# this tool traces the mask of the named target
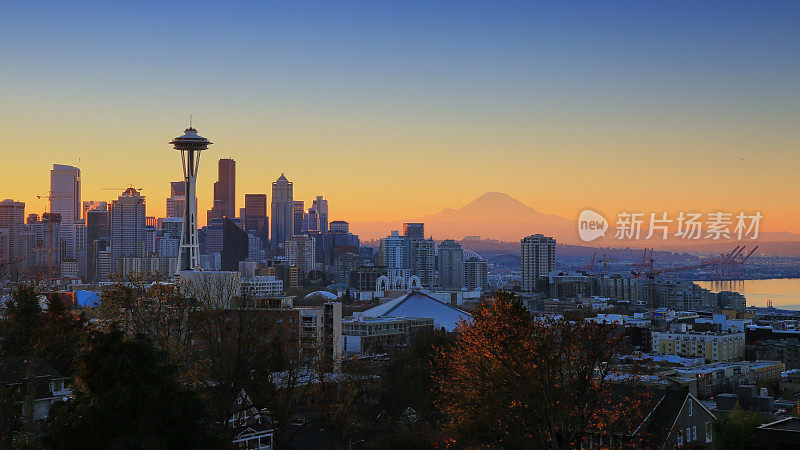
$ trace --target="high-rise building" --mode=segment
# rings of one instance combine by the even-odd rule
[[[406,238],[417,239],[424,239],[424,223],[403,223],[403,233]]]
[[[307,231],[305,217],[304,202],[301,200],[293,200],[293,235],[299,235],[304,233],[302,232]]]
[[[349,233],[349,223],[341,220],[331,221],[329,224],[329,232],[336,232]]]
[[[316,263],[316,250],[315,239],[307,235],[294,235],[286,241],[286,260],[289,265],[297,268],[301,278],[305,278],[311,271],[315,269]]]
[[[87,254],[88,250],[87,239],[87,229],[84,223],[79,222],[74,225],[75,243],[75,256],[74,260],[77,266],[77,277],[84,281],[87,280],[88,267]],[[64,266],[62,262],[62,271]]]
[[[221,265],[222,270],[227,271],[235,271],[239,270],[239,263],[246,260],[248,257],[249,243],[248,234],[230,219],[223,217],[222,238]]]
[[[145,248],[146,214],[145,199],[135,188],[127,188],[117,200],[112,201],[110,209],[110,241],[112,264],[112,272],[123,272],[123,258],[141,257],[145,256]]]
[[[488,262],[473,252],[465,252],[464,271],[464,286],[471,291],[479,290],[484,291],[488,290]]]
[[[405,237],[400,235],[397,231],[392,231],[390,236],[380,239],[380,246],[379,265],[392,269],[408,268],[409,264],[409,260],[408,249]]]
[[[49,276],[58,276],[59,274],[63,251],[61,244],[63,240],[61,237],[61,218],[60,214],[54,213],[43,213],[42,220],[39,229],[35,251],[35,262],[34,266],[41,272]]]
[[[521,241],[521,260],[522,290],[526,292],[531,292],[536,290],[538,280],[542,277],[548,276],[550,272],[555,269],[555,254],[556,240],[551,237],[547,237],[540,234],[526,236]]]
[[[86,247],[87,251],[86,256],[86,282],[93,282],[99,281],[98,277],[97,260],[99,252],[107,249],[110,240],[109,225],[109,213],[107,208],[87,210],[85,215],[86,235]]]
[[[267,194],[245,194],[245,205],[242,218],[244,221],[246,231],[253,234],[259,238],[262,245],[268,241],[269,235],[269,220],[267,214]]]
[[[170,196],[173,197],[181,195],[185,195],[186,183],[185,181],[171,181],[170,184]]]
[[[312,209],[314,209],[316,213],[316,227],[315,229],[321,232],[324,237],[328,230],[328,219],[329,215],[328,210],[328,201],[321,196],[317,196],[312,205]]]
[[[272,244],[275,248],[285,243],[294,233],[294,217],[293,210],[294,206],[293,195],[293,183],[288,180],[283,173],[272,185],[272,228],[271,232]]]
[[[437,279],[436,272],[435,256],[436,248],[435,243],[432,239],[406,238],[407,242],[409,259],[409,267],[412,271],[412,274],[418,276],[423,286],[430,287],[434,285]]]
[[[7,229],[7,246],[4,258],[0,260],[9,263],[9,270],[12,275],[16,275],[22,266],[23,249],[21,233],[25,228],[24,220],[25,216],[25,204],[22,202],[17,202],[10,199],[6,199],[0,203],[0,229]]]
[[[203,150],[207,150],[212,143],[207,139],[198,135],[198,131],[190,126],[183,135],[174,139],[170,142],[176,150],[180,151],[182,156],[185,187],[185,197],[182,230],[178,261],[178,271],[198,270],[200,266],[200,255],[198,238],[197,219],[196,180],[200,156]]]
[[[81,218],[85,225],[85,220],[87,212],[91,210],[99,209],[103,210],[107,210],[108,206],[107,201],[83,201],[82,212]]]
[[[318,218],[318,214],[316,210],[311,208],[304,214],[303,221],[303,225],[302,232],[313,231],[320,231],[318,227],[319,225]]]
[[[231,219],[236,217],[235,194],[236,167],[234,159],[223,158],[218,161],[218,181],[214,183],[214,197],[212,209],[208,211],[208,221],[215,218],[221,218],[226,217]]]
[[[76,167],[66,165],[54,164],[51,171],[50,182],[50,212],[61,215],[60,233],[65,245],[63,251],[71,258],[75,257],[74,234],[74,224],[80,221],[81,217],[81,179],[80,170]]]
[[[464,285],[464,252],[460,243],[453,240],[445,240],[440,243],[438,247],[438,274],[439,286],[445,289],[449,289],[460,290]]]
[[[166,200],[166,217],[182,217],[185,208],[185,204],[186,194],[185,196],[186,185],[186,181],[174,181],[170,183],[170,196]]]
[[[263,230],[267,216],[267,194],[245,194],[244,220],[247,229]]]

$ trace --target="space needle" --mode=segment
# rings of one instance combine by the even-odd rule
[[[198,134],[197,130],[192,127],[190,122],[190,127],[185,130],[183,135],[175,138],[170,142],[181,154],[185,185],[185,197],[181,238],[178,257],[178,272],[200,270],[197,217],[196,180],[201,152],[213,143]]]

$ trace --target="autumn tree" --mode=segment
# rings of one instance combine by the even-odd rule
[[[513,448],[578,448],[591,430],[600,431],[640,413],[638,401],[632,397],[620,407],[611,407],[612,387],[610,380],[611,369],[623,347],[623,339],[612,326],[586,321],[573,322],[532,316],[512,295],[502,293],[477,307],[470,322],[462,321],[457,328],[455,344],[439,352],[436,360],[442,369],[435,375],[440,394],[437,403],[445,417],[443,424],[447,442],[457,446],[496,445]]]

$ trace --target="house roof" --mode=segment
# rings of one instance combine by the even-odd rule
[[[0,382],[7,385],[19,384],[27,377],[32,375],[36,377],[48,377],[52,379],[59,379],[68,378],[64,376],[48,362],[36,356],[27,357],[23,356],[11,356],[0,359]]]
[[[775,430],[796,432],[800,432],[800,418],[794,417],[788,417],[773,422],[762,425],[758,427],[760,429]]]
[[[630,436],[640,436],[645,440],[642,442],[656,447],[663,446],[669,436],[681,410],[688,399],[692,399],[713,418],[715,417],[706,407],[687,391],[682,389],[668,389],[641,387],[631,387],[619,385],[613,388],[612,410],[617,404],[624,411],[623,404],[629,401],[627,397],[639,395],[642,400],[640,415],[630,420],[623,420],[613,425],[609,431],[615,434],[624,434]]]
[[[453,331],[461,320],[472,320],[471,314],[451,306],[422,292],[414,291],[406,295],[379,305],[363,312],[359,316],[366,317],[404,317],[433,318],[435,328],[444,328],[448,331]]]

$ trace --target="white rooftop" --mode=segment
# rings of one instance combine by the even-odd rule
[[[448,331],[453,331],[461,320],[471,321],[471,314],[444,303],[426,294],[416,291],[372,308],[359,314],[364,317],[406,317],[433,318],[435,328],[444,328]]]

